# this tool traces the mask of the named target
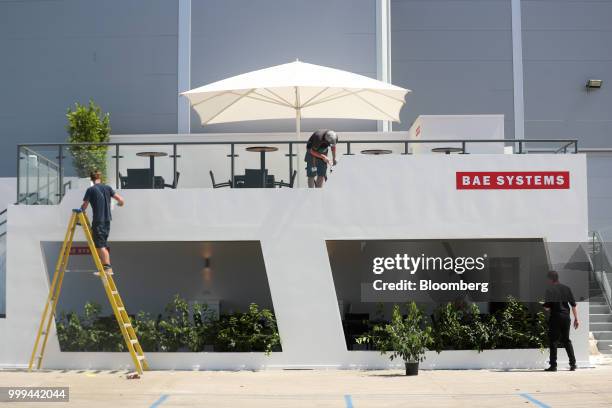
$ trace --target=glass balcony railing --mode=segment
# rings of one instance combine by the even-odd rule
[[[304,160],[306,148],[304,141],[245,141],[156,142],[94,143],[24,144],[18,146],[18,183],[17,202],[21,204],[55,205],[60,202],[66,190],[87,176],[85,167],[102,167],[106,175],[106,182],[119,189],[208,188],[290,188],[305,187]],[[577,141],[568,139],[539,139],[517,140],[510,139],[434,140],[377,140],[356,139],[339,141],[337,155],[371,154],[376,155],[387,154],[408,155],[418,152],[429,151],[450,154],[467,154],[481,152],[485,146],[496,146],[496,152],[520,154],[539,153],[578,153]]]

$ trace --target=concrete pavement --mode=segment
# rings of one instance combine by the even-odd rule
[[[98,407],[157,407],[162,408],[195,406],[200,407],[335,407],[343,408],[382,407],[612,407],[612,365],[602,365],[569,373],[564,366],[558,373],[514,370],[510,371],[473,370],[451,371],[421,371],[418,377],[405,377],[401,371],[295,370],[283,370],[224,372],[161,371],[148,372],[139,380],[126,380],[126,372],[52,371],[28,373],[23,371],[0,371],[0,386],[70,386],[70,402],[49,404],[34,403],[4,404],[17,407],[68,406],[93,408]]]

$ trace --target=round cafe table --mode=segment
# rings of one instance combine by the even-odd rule
[[[246,151],[251,152],[255,152],[260,153],[260,167],[262,178],[262,188],[266,188],[266,171],[265,173],[266,168],[265,159],[266,153],[278,151],[278,148],[273,146],[252,146],[246,148]]]
[[[155,187],[155,158],[158,157],[164,157],[168,155],[168,154],[164,152],[146,151],[144,152],[140,152],[136,153],[137,156],[142,157],[149,157],[149,164],[151,176],[151,188],[154,189]]]
[[[435,147],[437,148],[432,148],[431,151],[435,153],[443,153],[449,155],[452,153],[462,153],[464,149],[457,147]]]
[[[360,151],[362,154],[371,155],[380,155],[391,154],[392,152],[391,150],[381,149],[368,149]]]

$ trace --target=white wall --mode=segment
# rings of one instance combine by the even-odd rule
[[[16,177],[4,177],[0,179],[0,211],[6,208],[12,204],[16,201],[16,195],[17,181]]]
[[[237,189],[135,190],[125,191],[126,207],[115,210],[111,241],[182,241],[261,240],[265,266],[284,351],[268,359],[257,353],[247,356],[198,353],[187,356],[164,356],[152,361],[152,368],[190,368],[195,364],[212,367],[310,366],[321,367],[379,366],[381,360],[372,353],[353,353],[346,350],[325,240],[341,239],[509,238],[540,237],[553,242],[581,241],[587,232],[586,168],[584,155],[482,155],[349,156],[345,158],[324,190],[292,189]],[[68,193],[60,206],[10,207],[9,223],[7,320],[0,322],[0,362],[5,365],[21,365],[27,362],[48,288],[40,241],[61,241],[72,208],[80,204],[81,192]],[[455,189],[455,171],[493,170],[504,171],[568,170],[571,174],[571,190],[500,190],[468,191]],[[95,353],[61,353],[53,332],[45,361],[45,367],[88,366],[102,368],[115,368],[129,361],[127,355],[102,358]],[[582,327],[572,334],[579,362],[588,365],[588,304],[579,304]]]

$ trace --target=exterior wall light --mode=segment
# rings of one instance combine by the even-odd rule
[[[591,89],[596,89],[601,88],[603,81],[604,80],[598,79],[589,79],[586,84],[586,88],[590,90]]]

